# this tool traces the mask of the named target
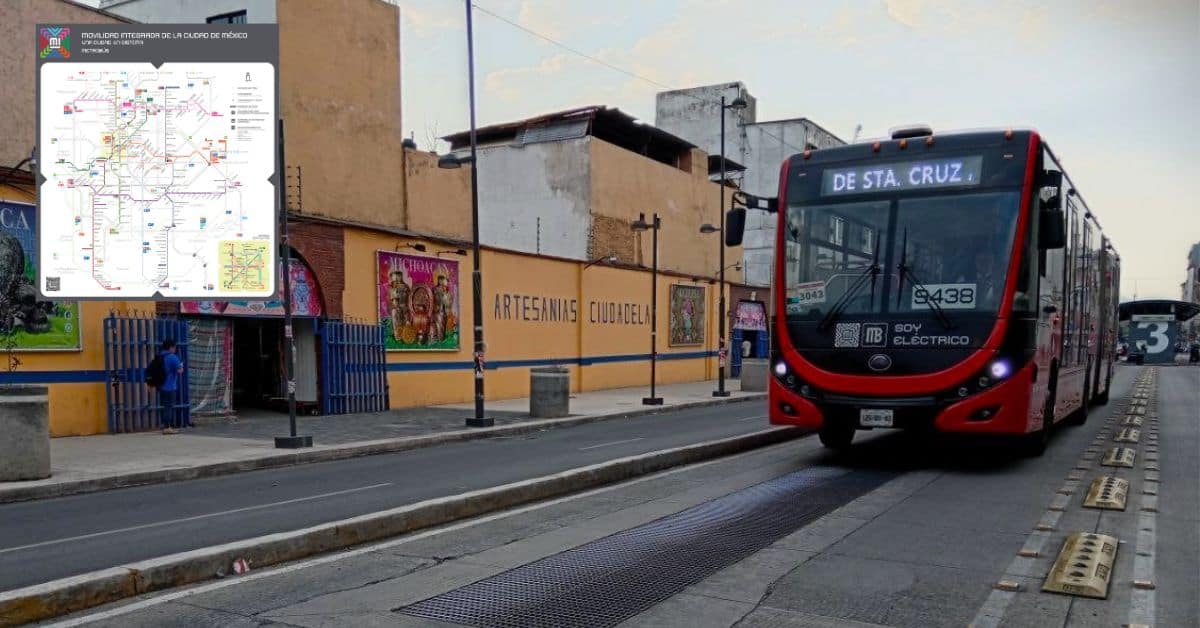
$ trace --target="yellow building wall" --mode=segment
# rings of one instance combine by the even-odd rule
[[[486,353],[485,392],[488,399],[520,398],[529,395],[529,369],[559,364],[570,369],[572,392],[649,385],[650,318],[650,272],[597,265],[584,269],[584,263],[487,249],[483,251],[483,306]],[[717,285],[661,274],[658,279],[658,384],[704,380],[716,376],[716,358],[703,355],[716,350]],[[392,351],[387,355],[390,405],[395,408],[469,402],[473,399],[471,269],[473,264],[469,255],[443,254],[440,260],[459,262],[458,296],[461,319],[461,339],[458,351]],[[343,297],[345,317],[379,323],[376,253],[380,250],[430,256],[449,247],[431,241],[352,228],[345,229],[346,288]],[[697,345],[669,346],[671,284],[697,286],[705,290],[705,341]],[[424,244],[426,253],[416,252],[409,244]],[[687,359],[670,359],[676,355],[689,355]]]
[[[47,351],[14,351],[13,356],[19,361],[11,380],[18,383],[25,382],[47,386],[49,398],[50,428],[52,436],[86,435],[107,432],[107,416],[106,393],[102,375],[104,363],[103,319],[112,311],[130,311],[131,304],[123,302],[87,301],[80,304],[81,350]],[[32,188],[27,186],[0,184],[0,201],[32,205],[37,202]],[[94,380],[84,383],[44,383],[64,378]],[[0,363],[0,383],[10,379]]]
[[[484,249],[484,313],[488,368],[485,374],[486,396],[493,400],[528,396],[530,368],[558,364],[569,367],[573,392],[622,387],[649,387],[649,271],[596,265],[584,270],[583,263]],[[716,350],[717,286],[674,276],[658,276],[658,350],[657,383],[664,384],[710,379],[716,375],[716,358],[701,355]],[[417,352],[389,352],[387,359],[392,369],[388,374],[390,406],[396,408],[470,402],[473,396],[472,345],[471,258],[449,253],[439,259],[458,262],[462,340],[457,351]],[[343,295],[345,318],[379,323],[376,254],[381,250],[423,255],[406,245],[424,243],[428,257],[449,247],[433,242],[349,227],[345,231],[346,286]],[[26,352],[19,354],[22,372],[84,372],[101,380],[104,369],[103,319],[110,313],[153,315],[153,303],[91,302],[81,303],[82,350],[77,352]],[[49,384],[52,436],[99,434],[107,431],[106,393],[103,381]],[[706,339],[703,345],[670,347],[670,293],[672,284],[692,285],[704,288]],[[679,353],[693,356],[686,359],[670,359]]]
[[[402,227],[418,233],[439,235],[468,241],[472,238],[471,224],[470,165],[455,169],[441,169],[437,167],[438,155],[406,148],[404,155],[405,165],[405,187],[406,199]]]
[[[683,162],[690,166],[685,170],[655,161],[593,137],[590,142],[591,158],[591,209],[593,214],[632,222],[644,211],[648,222],[655,211],[659,213],[662,224],[659,234],[659,268],[710,279],[719,274],[720,234],[700,234],[700,225],[708,223],[718,227],[721,219],[719,186],[708,180],[706,155],[694,148]],[[648,230],[638,237],[638,258],[632,261],[650,267],[652,260],[652,236]],[[742,259],[742,247],[726,248],[725,260],[727,267]],[[740,283],[743,274],[734,267],[726,270],[726,281]],[[732,191],[726,190],[727,205]]]
[[[80,303],[81,342],[82,351],[24,352],[17,355],[21,361],[18,373],[61,372],[83,372],[101,379],[105,367],[104,354],[103,321],[112,310],[133,314],[135,303],[86,301]],[[50,435],[57,437],[107,433],[107,403],[105,382],[99,381],[84,383],[56,383],[47,385],[49,392]],[[149,315],[153,313],[153,303],[149,307]],[[135,304],[141,307],[144,313],[145,304]]]
[[[286,165],[302,167],[302,198],[292,198],[293,206],[302,201],[302,213],[393,227],[403,206],[401,99],[400,92],[399,7],[382,1],[316,2],[289,0],[275,3],[279,28],[280,80],[280,108],[285,125]]]

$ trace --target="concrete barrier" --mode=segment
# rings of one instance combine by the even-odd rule
[[[275,534],[152,559],[0,593],[0,626],[13,626],[63,615],[138,595],[199,582],[232,572],[231,563],[243,558],[255,569],[396,536],[422,529],[620,481],[674,467],[739,453],[797,438],[806,433],[796,428],[774,428],[753,433],[633,456],[491,488],[436,499],[289,532]]]
[[[741,373],[741,390],[749,392],[765,392],[767,389],[767,380],[769,373],[769,361],[765,359],[744,358],[742,362]]]
[[[45,387],[35,386],[0,387],[0,482],[13,481],[40,480],[51,476],[48,412],[48,392]]]

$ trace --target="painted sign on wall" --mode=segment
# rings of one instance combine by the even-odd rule
[[[180,303],[181,313],[204,315],[284,317],[283,303],[281,299],[262,301],[185,301]],[[323,313],[319,285],[313,272],[301,260],[291,259],[289,264],[292,299],[292,315],[298,317],[320,317]],[[282,273],[277,284],[281,291],[283,286]]]
[[[387,251],[377,251],[377,285],[378,315],[385,332],[385,342],[387,350],[430,351],[457,351],[460,345],[460,306],[458,262],[434,257],[410,255]]]
[[[705,340],[705,287],[672,283],[670,294],[669,346],[702,345]]]
[[[764,304],[760,302],[750,301],[739,301],[737,306],[733,328],[736,329],[766,331],[766,317]]]
[[[75,351],[81,348],[79,321],[79,304],[75,302],[39,300],[36,288],[37,272],[36,206],[0,201],[0,304],[5,315],[0,318],[0,333],[14,332],[11,337],[15,351]]]

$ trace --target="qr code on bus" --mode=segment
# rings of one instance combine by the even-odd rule
[[[837,323],[835,330],[834,348],[852,348],[859,347],[859,342],[861,331],[861,323]]]

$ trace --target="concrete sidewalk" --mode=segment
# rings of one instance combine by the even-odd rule
[[[487,414],[495,418],[495,428],[466,429],[463,422],[474,406],[467,404],[396,410],[381,413],[298,418],[299,433],[313,435],[314,448],[296,451],[274,449],[273,437],[288,434],[287,415],[258,414],[239,421],[201,425],[174,435],[146,433],[60,438],[51,440],[52,477],[42,481],[0,483],[0,503],[46,498],[139,485],[185,480],[245,471],[387,453],[457,441],[504,436],[678,409],[765,398],[763,393],[742,393],[738,380],[726,380],[731,398],[712,398],[713,381],[658,386],[658,394],[665,399],[662,407],[642,406],[640,400],[648,392],[641,388],[598,391],[572,395],[570,417],[557,419],[530,419],[527,399],[489,401]]]

